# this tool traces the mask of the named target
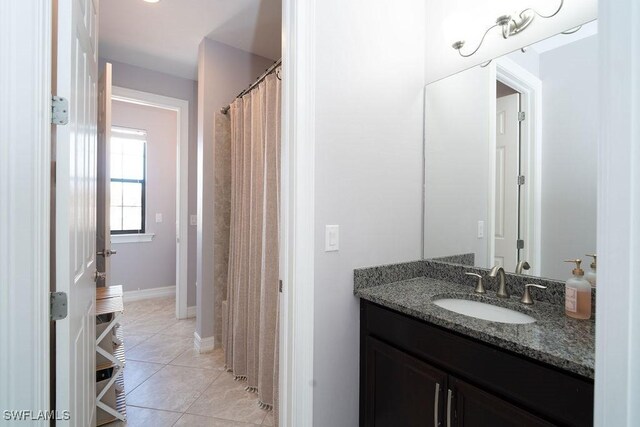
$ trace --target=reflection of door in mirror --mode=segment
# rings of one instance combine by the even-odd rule
[[[520,94],[503,84],[498,82],[498,95],[496,103],[496,124],[495,203],[495,242],[494,265],[505,267],[508,271],[516,265],[519,260],[518,240],[519,222],[519,189],[518,180],[520,159],[519,154],[520,136],[518,116],[520,109]],[[499,93],[502,88],[506,89],[507,94]]]

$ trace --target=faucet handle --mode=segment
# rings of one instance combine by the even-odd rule
[[[487,292],[486,291],[483,284],[483,276],[479,274],[471,272],[465,272],[465,275],[470,276],[477,278],[477,283],[474,292],[478,294],[484,294]]]
[[[542,285],[536,284],[526,284],[524,287],[524,293],[521,299],[522,304],[531,305],[535,302],[534,301],[530,293],[530,287],[535,287],[541,289],[546,289],[547,287]]]

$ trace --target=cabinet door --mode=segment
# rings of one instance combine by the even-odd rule
[[[468,427],[527,427],[550,426],[554,425],[500,398],[453,377],[449,376],[448,381],[446,417],[451,424],[447,422],[447,426],[452,425]]]
[[[365,346],[366,367],[364,412],[365,418],[364,425],[380,427],[417,426],[437,426],[442,425],[442,417],[444,413],[444,393],[446,389],[446,374],[423,362],[372,337],[367,336]]]

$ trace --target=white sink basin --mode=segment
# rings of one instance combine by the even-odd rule
[[[526,324],[536,322],[534,318],[526,314],[513,310],[477,301],[471,300],[452,298],[441,298],[433,301],[434,304],[445,309],[468,316],[495,322],[513,324]]]

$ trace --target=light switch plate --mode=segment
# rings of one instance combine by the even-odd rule
[[[325,244],[325,252],[339,251],[339,225],[326,225]]]
[[[478,221],[477,226],[477,236],[479,239],[484,238],[484,221]]]
[[[190,215],[190,225],[192,226],[196,226],[197,224],[197,215]]]
[[[162,213],[156,213],[155,215],[155,219],[156,223],[162,223],[163,221],[163,217]]]

